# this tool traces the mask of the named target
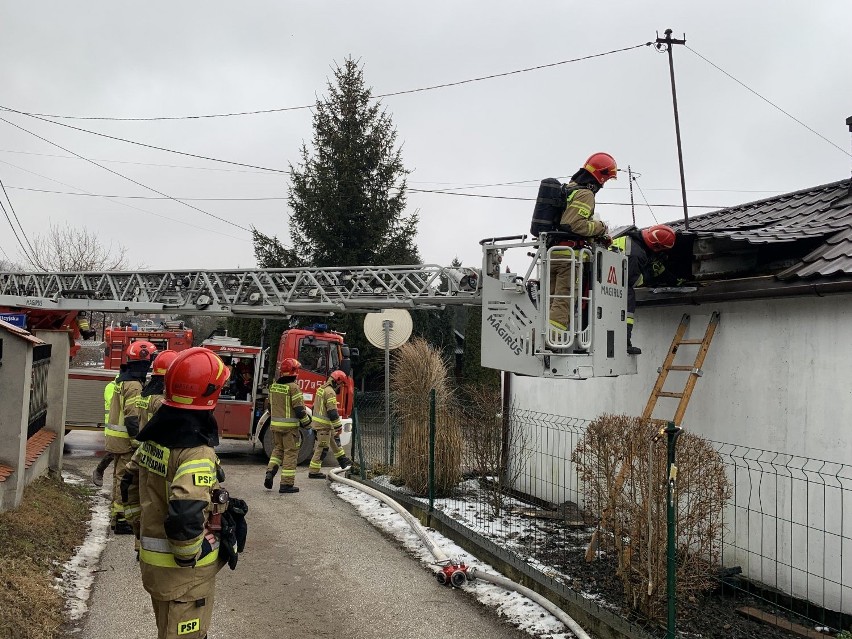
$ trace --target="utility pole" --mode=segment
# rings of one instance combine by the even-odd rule
[[[673,104],[677,146],[680,173],[683,207],[684,220],[685,230],[689,230],[688,210],[682,149],[675,81],[672,47],[674,45],[686,45],[685,34],[683,39],[678,40],[671,37],[672,29],[665,29],[665,38],[660,38],[658,32],[656,40],[656,48],[661,51],[665,50],[668,54]]]
[[[636,225],[635,210],[634,196],[633,189],[633,175],[632,170],[630,165],[628,165],[628,170],[629,186],[631,209],[632,217],[632,221],[634,226]]]

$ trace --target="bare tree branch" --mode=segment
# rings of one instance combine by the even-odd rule
[[[33,241],[33,252],[32,259],[26,258],[25,261],[30,267],[42,270],[63,272],[74,271],[107,271],[128,269],[127,255],[128,249],[122,245],[105,244],[99,237],[97,233],[81,226],[74,226],[68,223],[61,226],[51,223],[48,230],[42,234],[35,235]]]

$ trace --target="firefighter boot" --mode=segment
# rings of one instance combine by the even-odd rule
[[[630,355],[638,355],[642,353],[641,348],[632,345],[632,340],[631,342],[633,326],[632,324],[627,324],[627,353]]]
[[[338,459],[338,463],[341,468],[346,469],[352,466],[352,461],[345,454]]]
[[[103,484],[103,479],[104,473],[100,469],[96,467],[92,473],[92,481],[95,486],[101,487]]]
[[[296,493],[300,490],[298,487],[291,485],[286,485],[282,484],[279,488],[279,493]]]
[[[273,489],[273,484],[274,478],[278,470],[278,466],[267,469],[265,476],[264,483],[264,487],[267,489]]]
[[[133,530],[130,524],[122,517],[117,519],[113,529],[114,534],[118,535],[133,534]]]
[[[325,473],[319,472],[309,472],[308,477],[311,479],[325,479],[326,477]]]

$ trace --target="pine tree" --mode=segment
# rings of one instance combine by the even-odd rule
[[[419,220],[415,212],[406,216],[406,171],[390,115],[372,97],[372,90],[365,85],[363,70],[355,60],[348,58],[336,68],[327,86],[328,95],[316,101],[313,117],[313,135],[311,147],[303,143],[298,166],[290,165],[289,219],[291,247],[285,247],[278,238],[254,230],[255,253],[260,266],[266,268],[306,266],[404,265],[422,263],[414,241]],[[361,356],[355,363],[357,376],[375,377],[383,373],[382,354],[371,347],[363,336],[363,317],[359,315],[341,315],[328,320],[330,328],[347,334],[346,342],[360,350]],[[426,332],[435,331],[430,320],[414,318],[416,327]],[[270,335],[270,341],[277,340],[278,335]],[[313,323],[312,317],[301,324]]]

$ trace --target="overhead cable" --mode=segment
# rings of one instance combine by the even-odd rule
[[[181,220],[157,213],[120,201],[115,201],[114,203],[134,210],[190,227],[242,241],[250,241],[250,240]],[[0,159],[0,163],[10,166],[22,171],[50,181],[83,192],[81,193],[73,193],[56,191],[56,193],[79,195],[85,195],[94,197],[107,198],[107,196],[91,193],[85,189],[69,183],[63,182],[34,171],[30,170]],[[51,192],[50,191],[34,189],[26,189],[9,185],[8,189]]]
[[[161,151],[214,162],[263,170],[276,173],[289,174],[290,170],[279,169],[254,165],[196,154],[158,146],[110,135],[55,121],[39,116],[26,113],[0,105],[0,109],[9,112],[14,113],[49,123],[55,125],[101,137],[134,145]],[[8,120],[2,120],[11,124]],[[82,158],[91,162],[92,160]]]
[[[14,217],[23,236],[26,243],[29,248],[30,254],[35,265],[41,267],[37,262],[37,254],[32,245],[18,217],[10,198],[9,197],[2,179],[0,179],[0,186],[7,201]]]
[[[630,46],[562,61],[529,67],[506,72],[492,74],[463,80],[380,94],[372,97],[377,99],[440,89],[524,73],[606,56],[652,45],[651,41]],[[134,117],[92,116],[75,116],[15,111],[26,115],[60,119],[77,120],[126,121],[154,121],[204,119],[256,115],[310,109],[316,105],[306,105],[234,112],[174,116]]]
[[[122,174],[74,152],[31,131],[9,121],[4,118],[0,118],[0,120],[45,142],[92,164],[108,172],[148,190],[182,205],[208,216],[245,231],[251,232],[251,229],[211,213],[193,205],[172,197],[160,191]]]
[[[812,128],[794,116],[735,77],[687,45],[684,45],[686,49],[690,51],[728,77],[762,100],[829,144],[842,152],[847,156],[852,157],[852,153],[848,151]]]
[[[10,189],[49,194],[94,197],[117,199],[163,200],[176,199],[183,201],[249,202],[256,201],[286,201],[290,198],[286,196],[229,197],[177,197],[179,198],[107,194],[84,192],[80,193],[25,187],[8,186]],[[535,198],[487,195],[481,194],[468,194],[449,191],[421,189],[415,189],[409,188],[408,191],[420,193],[429,193],[473,197],[522,201],[534,201]],[[599,204],[606,205],[626,206],[630,203],[608,202],[599,202]],[[726,207],[706,205],[696,205],[697,208],[718,209]],[[666,207],[675,207],[681,205],[669,204],[655,204],[655,206]]]

